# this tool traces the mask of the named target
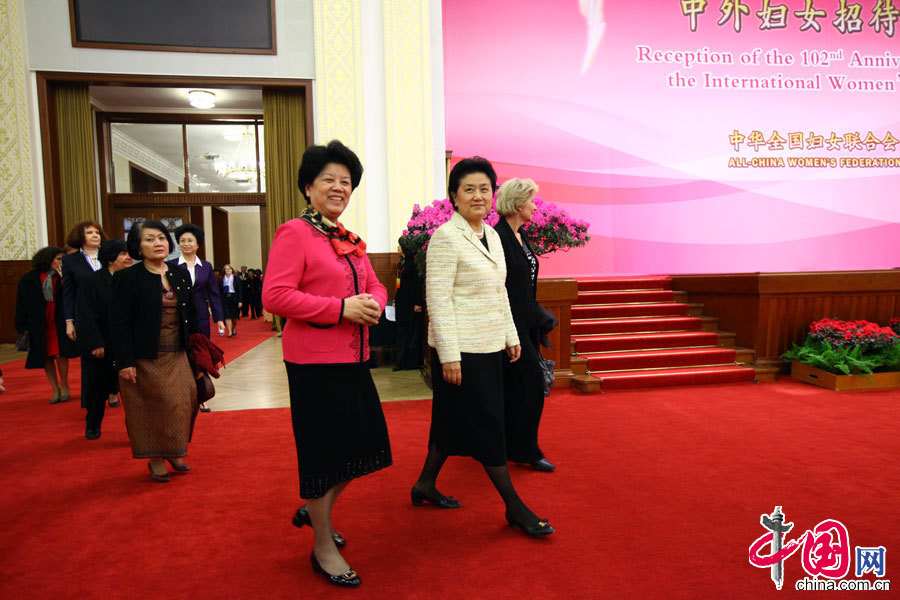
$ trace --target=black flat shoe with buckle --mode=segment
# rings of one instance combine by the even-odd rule
[[[421,506],[426,502],[430,503],[443,509],[454,509],[461,507],[461,502],[450,496],[444,496],[436,491],[430,494],[427,494],[421,491],[414,486],[411,490],[411,503],[416,506]]]
[[[533,527],[515,520],[508,511],[505,516],[507,521],[511,527],[520,529],[527,535],[531,537],[543,537],[551,534],[555,531],[553,527],[549,525],[547,520],[539,520]]]
[[[361,583],[361,579],[355,571],[351,569],[339,575],[332,575],[324,570],[319,563],[314,550],[310,558],[313,571],[321,574],[332,584],[341,587],[358,587]]]
[[[312,527],[311,522],[306,505],[302,505],[296,512],[292,520],[292,524],[296,527],[301,528],[305,525]],[[332,536],[336,546],[340,548],[344,547],[346,545],[346,541],[342,534],[335,531]]]

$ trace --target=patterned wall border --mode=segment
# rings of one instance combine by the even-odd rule
[[[364,120],[361,42],[361,19],[359,2],[351,0],[314,0],[314,29],[316,48],[316,80],[315,84],[317,143],[326,143],[332,139],[339,139],[358,154],[365,166]],[[347,228],[359,234],[363,239],[367,238],[366,178],[362,182],[341,220]]]
[[[431,55],[429,0],[383,0],[386,113],[387,131],[388,180],[390,225],[390,240],[398,239],[408,220],[414,203],[426,204],[431,202],[434,188],[433,161],[433,126],[431,110]]]
[[[24,40],[20,27],[21,23],[19,0],[0,0],[0,260],[18,260],[28,258],[38,248],[32,200],[34,195],[27,98],[27,71],[23,52]]]

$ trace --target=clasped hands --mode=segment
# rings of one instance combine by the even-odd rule
[[[449,383],[457,386],[461,385],[461,361],[453,361],[455,362],[442,363],[442,375],[445,381]],[[517,345],[507,347],[505,350],[511,362],[515,362],[521,357],[521,347],[518,343]]]
[[[381,307],[371,294],[365,293],[345,298],[343,304],[343,311],[342,318],[363,325],[375,325],[379,320],[382,311]]]

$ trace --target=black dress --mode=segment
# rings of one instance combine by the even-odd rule
[[[538,272],[538,263],[526,235],[521,232],[523,243],[519,243],[506,220],[502,217],[495,227],[503,244],[507,267],[506,285],[512,314],[521,346],[521,355],[518,361],[511,363],[508,358],[504,359],[504,387],[507,453],[509,460],[517,462],[535,462],[541,460],[544,456],[538,445],[538,430],[544,405],[543,380],[539,359],[536,292]]]

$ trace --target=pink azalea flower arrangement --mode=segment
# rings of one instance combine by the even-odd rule
[[[535,196],[535,208],[531,222],[525,225],[524,229],[530,240],[536,256],[562,250],[584,246],[590,239],[587,222],[574,219],[552,202],[543,201],[539,196]],[[450,220],[454,211],[452,204],[448,199],[434,201],[423,208],[418,204],[414,205],[412,215],[400,239],[400,245],[406,251],[410,251],[414,254],[419,273],[424,277],[425,271],[425,260],[430,237],[438,227]],[[496,195],[493,200],[491,210],[483,220],[489,225],[494,227],[501,217],[496,211]]]

